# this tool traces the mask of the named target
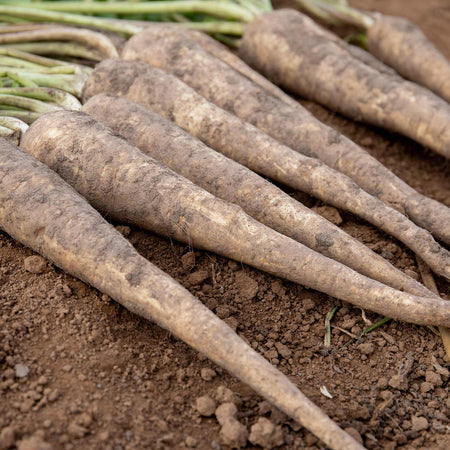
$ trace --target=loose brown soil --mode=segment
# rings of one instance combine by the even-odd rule
[[[209,394],[218,403],[232,400],[237,405],[237,418],[249,430],[259,420],[259,434],[253,428],[252,441],[270,447],[276,444],[285,449],[322,448],[313,436],[275,410],[252,391],[160,328],[131,314],[105,296],[48,264],[5,234],[0,232],[0,448],[35,449],[172,449],[177,448],[226,449],[217,418],[201,416],[194,406],[209,409],[208,400],[198,398]],[[178,280],[229,324],[255,348],[275,364],[332,417],[369,448],[401,448],[450,449],[450,399],[448,386],[450,363],[437,336],[427,328],[396,322],[390,322],[346,346],[350,335],[357,335],[381,317],[351,307],[326,296],[205,252],[199,252],[139,230],[120,227],[142,254]],[[353,123],[310,103],[304,103],[312,112],[359,143],[416,189],[450,206],[450,164],[442,158],[399,136]],[[413,1],[359,0],[351,2],[358,7],[373,8],[391,14],[403,14],[420,26],[450,59],[450,5],[447,0]],[[367,224],[341,212],[341,227],[411,275],[419,276],[414,256],[405,247]],[[334,306],[340,307],[332,321],[331,347],[324,347],[325,317]],[[302,199],[340,223],[337,213],[310,199]],[[444,298],[450,299],[450,285],[437,278],[438,287]],[[272,431],[262,418],[269,418],[276,427]],[[331,395],[331,400],[319,391],[323,385]]]

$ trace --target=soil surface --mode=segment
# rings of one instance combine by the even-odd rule
[[[239,422],[251,433],[247,448],[276,447],[287,449],[323,448],[316,438],[289,419],[241,383],[159,327],[129,313],[106,296],[68,275],[0,232],[0,449],[12,448],[40,450],[57,449],[227,449],[226,440],[231,438],[230,430],[222,429],[216,417],[201,416],[221,403],[235,403]],[[437,335],[427,328],[391,321],[358,339],[362,331],[383,317],[354,308],[335,299],[206,252],[196,251],[145,232],[116,224],[142,254],[178,280],[291,379],[308,396],[368,448],[387,449],[401,448],[450,449],[450,399],[448,386],[450,362]],[[316,105],[305,103],[312,113],[355,140],[416,189],[450,206],[450,163],[402,137],[351,122]],[[354,0],[354,6],[407,16],[420,27],[450,59],[450,3],[446,0]],[[341,213],[341,227],[411,275],[419,277],[414,255],[400,243],[348,214]],[[324,346],[325,316],[337,305],[338,309],[331,323],[331,347]],[[336,219],[336,212],[311,199],[301,199]],[[436,279],[442,297],[450,299],[449,283]],[[231,414],[231,404],[221,408]]]

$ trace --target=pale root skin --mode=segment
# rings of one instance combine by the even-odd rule
[[[399,239],[421,256],[438,274],[450,279],[450,253],[436,243],[430,233],[418,227],[403,215],[359,188],[351,179],[327,166],[316,159],[306,157],[281,144],[256,128],[209,102],[178,79],[144,63],[132,61],[108,60],[98,65],[86,82],[83,94],[84,100],[100,92],[108,92],[126,96],[127,98],[148,108],[174,122],[216,150],[257,172],[297,189],[303,191],[337,207],[348,210],[370,222]]]
[[[444,205],[418,193],[353,142],[316,119],[305,109],[298,105],[294,108],[267,94],[264,90],[236,71],[204,50],[194,42],[172,29],[160,30],[156,32],[150,28],[130,39],[123,49],[122,57],[131,60],[140,60],[172,73],[188,84],[209,100],[262,130],[269,135],[300,153],[319,159],[329,166],[347,175],[366,191],[406,215],[423,228],[427,229],[440,239],[450,245],[450,209]],[[270,59],[269,53],[263,53],[263,61]],[[316,85],[310,80],[308,87],[312,88]],[[261,29],[262,41],[266,30]],[[278,49],[273,49],[273,54],[277,54]]]
[[[97,209],[112,218],[138,226],[246,263],[264,271],[329,294],[367,309],[393,317],[422,324],[450,325],[450,303],[435,297],[417,297],[399,291],[363,276],[349,268],[316,252],[252,219],[238,206],[220,200],[169,169],[161,163],[145,155],[137,148],[105,126],[82,112],[59,111],[42,116],[27,130],[22,141],[22,147],[58,173]]]
[[[230,51],[228,48],[207,34],[194,30],[185,29],[177,31],[184,33],[198,44],[205,50],[260,86],[271,95],[294,107],[298,107],[299,105],[297,101],[296,101],[282,90],[249,66],[238,56]]]
[[[15,239],[41,254],[65,271],[83,280],[113,298],[131,311],[162,326],[244,382],[288,415],[302,424],[333,449],[349,448],[356,450],[364,448],[341,429],[321,410],[308,399],[282,374],[251,348],[197,299],[170,277],[138,254],[131,245],[82,198],[56,174],[41,163],[5,141],[0,139],[0,227]]]
[[[367,31],[368,48],[371,53],[386,64],[394,68],[404,77],[425,86],[450,103],[450,62],[445,57],[427,38],[415,25],[405,18],[388,16],[378,14],[374,16],[375,22]]]
[[[304,244],[308,247],[348,266],[360,273],[397,289],[421,296],[430,296],[430,292],[422,285],[395,268],[383,258],[362,244],[267,181],[245,167],[213,150],[168,120],[144,107],[123,98],[104,94],[100,94],[91,98],[83,107],[83,111],[125,137],[147,155],[162,162],[171,169],[217,197],[239,205],[252,217],[273,229]]]
[[[402,79],[383,74],[351,56],[337,44],[323,36],[319,31],[320,27],[309,18],[296,11],[290,10],[280,10],[262,16],[246,26],[239,55],[250,65],[286,90],[324,105],[353,119],[365,122],[400,133],[435,151],[445,157],[450,158],[450,128],[448,124],[450,116],[450,105],[428,90]]]

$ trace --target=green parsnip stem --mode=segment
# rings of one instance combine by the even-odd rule
[[[249,217],[240,207],[220,200],[141,152],[110,129],[79,112],[59,111],[44,115],[30,127],[22,139],[22,147],[61,175],[97,209],[113,219],[132,224],[170,237],[198,248],[206,249],[253,266],[259,269],[321,291],[371,310],[406,320],[445,325],[450,324],[450,303],[435,297],[418,297],[398,291],[366,277],[280,234]]]
[[[254,19],[255,14],[237,4],[224,1],[182,0],[184,1],[172,1],[168,2],[164,1],[134,2],[121,1],[109,2],[62,1],[47,3],[45,2],[33,4],[33,9],[57,11],[57,12],[83,14],[81,13],[98,14],[119,14],[123,15],[144,14],[195,13],[195,12],[223,18],[233,20],[248,22]],[[21,5],[20,1],[14,1],[14,5]]]
[[[71,57],[89,59],[95,61],[100,61],[104,59],[103,55],[95,49],[84,46],[75,42],[54,41],[52,42],[35,42],[13,43],[7,44],[9,48],[38,55],[56,55],[64,57]]]
[[[59,89],[65,91],[78,97],[80,97],[85,82],[87,78],[87,72],[76,69],[74,74],[48,74],[32,72],[14,68],[5,70],[0,67],[0,76],[7,76],[20,81],[23,85],[30,83],[31,87],[37,87],[39,86]]]
[[[73,110],[77,110],[81,109],[81,105],[77,98],[70,94],[64,91],[52,88],[40,87],[13,87],[9,88],[0,88],[0,96],[5,94],[15,96],[30,98],[50,103],[61,107],[65,109]]]
[[[50,104],[33,98],[23,97],[1,93],[0,94],[0,104],[17,107],[25,110],[34,112],[43,113],[53,111],[61,108],[55,105]]]
[[[364,448],[341,429],[310,401],[280,372],[254,351],[223,322],[173,279],[139,255],[129,243],[53,171],[2,139],[0,145],[0,228],[20,242],[41,254],[65,271],[79,278],[110,296],[132,312],[157,323],[227,370],[286,413],[309,429],[332,448],[359,450]]]
[[[100,33],[89,30],[60,26],[47,29],[41,29],[4,34],[0,34],[0,45],[6,45],[27,42],[58,41],[66,41],[79,43],[88,48],[94,49],[105,58],[111,58],[118,57],[117,50],[108,37]]]
[[[59,67],[64,66],[76,67],[76,71],[79,71],[83,73],[90,73],[91,68],[80,64],[71,63],[55,59],[52,59],[36,55],[36,54],[25,52],[9,46],[0,47],[0,55],[3,55],[17,62],[17,64],[21,63],[25,63],[29,65],[28,67],[43,68]]]
[[[435,242],[430,233],[418,227],[399,212],[388,207],[382,202],[359,188],[351,179],[327,166],[316,159],[306,157],[283,145],[261,131],[211,103],[177,78],[150,66],[136,61],[106,60],[99,64],[88,79],[83,92],[84,101],[97,93],[106,92],[122,95],[164,116],[220,152],[259,173],[314,196],[339,208],[345,209],[365,219],[394,236],[428,260],[435,271],[448,279],[450,278],[450,253]],[[273,115],[277,111],[274,105]]]
[[[0,117],[6,117],[15,118],[22,121],[27,124],[31,124],[32,123],[38,118],[42,115],[42,113],[36,112],[25,111],[10,109],[1,109],[0,107]]]
[[[149,28],[129,40],[122,51],[122,58],[143,61],[174,74],[192,87],[209,100],[256,126],[279,141],[287,145],[298,152],[321,160],[331,167],[348,175],[365,190],[406,215],[423,228],[427,229],[440,239],[450,244],[450,209],[438,202],[421,195],[401,180],[365,151],[347,138],[319,121],[299,105],[295,108],[270,95],[257,85],[203,49],[197,44],[172,27],[165,29]],[[279,49],[271,49],[272,53],[263,53],[262,44],[267,30],[260,27],[261,39],[255,45],[260,45],[264,61],[273,53],[273,59],[280,53]],[[312,92],[319,80],[314,75],[306,85]],[[339,98],[340,87],[336,87],[332,94],[335,99]],[[278,11],[288,18],[291,17],[291,11]],[[295,53],[291,56],[295,62]]]
[[[91,98],[83,107],[83,111],[113,129],[135,145],[145,154],[164,163],[168,167],[219,198],[239,205],[251,216],[273,229],[304,244],[308,247],[348,266],[360,273],[397,289],[421,296],[430,296],[429,291],[422,285],[395,268],[384,259],[359,242],[270,183],[243,166],[213,150],[174,124],[155,113],[126,99],[103,94],[99,94]]]

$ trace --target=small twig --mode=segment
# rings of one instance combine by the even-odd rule
[[[361,309],[361,315],[363,320],[366,325],[370,327],[372,324],[372,322],[367,318],[366,313],[364,309]]]
[[[353,339],[357,339],[358,337],[354,334],[338,326],[334,325],[331,327],[334,328],[338,330],[347,335]]]

